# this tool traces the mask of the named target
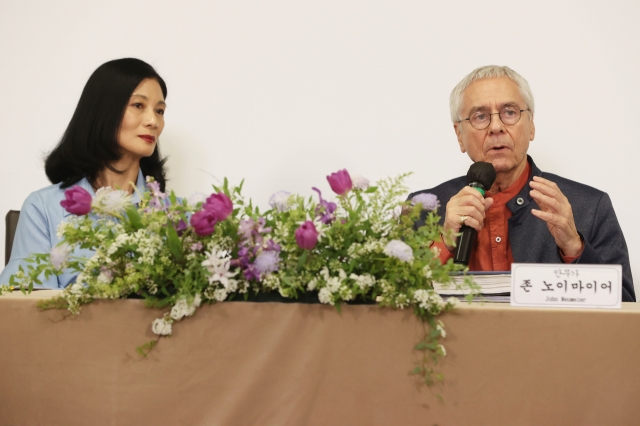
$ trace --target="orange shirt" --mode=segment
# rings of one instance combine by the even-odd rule
[[[477,234],[476,242],[472,250],[468,267],[470,271],[510,271],[513,259],[508,232],[508,221],[512,214],[506,204],[522,190],[530,179],[531,167],[527,161],[526,168],[518,179],[505,190],[494,195],[487,191],[485,196],[493,198],[494,204],[487,210],[483,228]],[[450,253],[443,242],[439,241],[431,245],[439,249],[439,258],[444,265],[454,254]],[[568,264],[580,256],[573,257],[561,256],[564,262]]]

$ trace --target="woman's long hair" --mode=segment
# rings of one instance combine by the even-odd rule
[[[95,70],[86,84],[72,118],[61,140],[45,160],[45,171],[52,184],[61,183],[61,188],[67,188],[85,177],[95,186],[98,175],[103,169],[107,168],[117,173],[123,173],[111,166],[122,157],[118,141],[119,131],[124,114],[132,93],[144,79],[153,79],[158,82],[166,100],[167,90],[165,83],[152,66],[138,59],[125,58],[107,62]],[[140,160],[140,166],[144,176],[151,176],[160,183],[161,191],[165,190],[166,179],[164,164],[166,160],[160,156],[157,144],[153,154]]]

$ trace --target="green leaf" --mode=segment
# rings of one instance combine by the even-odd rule
[[[126,213],[128,217],[130,225],[136,230],[140,229],[143,227],[140,214],[139,213],[134,205],[130,205],[126,210]]]
[[[309,252],[306,250],[304,250],[302,255],[301,256],[298,261],[297,267],[297,271],[301,271],[305,264],[307,260],[308,254]]]
[[[168,239],[167,241],[170,253],[178,260],[181,260],[183,257],[183,250],[182,243],[179,237],[175,228],[171,222],[167,222],[167,235]]]
[[[157,340],[153,341],[150,341],[142,345],[135,350],[144,358],[145,357],[146,357],[155,346],[158,342]]]
[[[377,191],[378,187],[376,186],[371,186],[366,190],[363,192],[368,193],[373,193]]]

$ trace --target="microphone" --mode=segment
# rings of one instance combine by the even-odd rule
[[[477,189],[484,197],[486,190],[490,189],[496,179],[496,172],[494,167],[491,163],[485,162],[475,162],[469,169],[467,176],[467,181],[470,187]],[[461,229],[461,234],[457,240],[456,249],[454,257],[454,263],[468,265],[472,248],[475,242],[477,234],[476,230],[464,224]]]

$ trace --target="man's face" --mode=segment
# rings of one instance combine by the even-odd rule
[[[529,111],[523,111],[519,121],[512,125],[505,125],[497,114],[491,116],[491,121],[488,127],[482,130],[475,129],[469,122],[464,120],[476,111],[484,111],[490,114],[500,112],[505,105],[514,104],[521,109],[527,108],[516,83],[506,77],[477,80],[467,87],[463,93],[461,117],[464,121],[454,124],[461,151],[466,152],[474,162],[481,161],[492,163],[498,174],[523,170],[530,141],[534,139],[535,131],[533,117]]]

